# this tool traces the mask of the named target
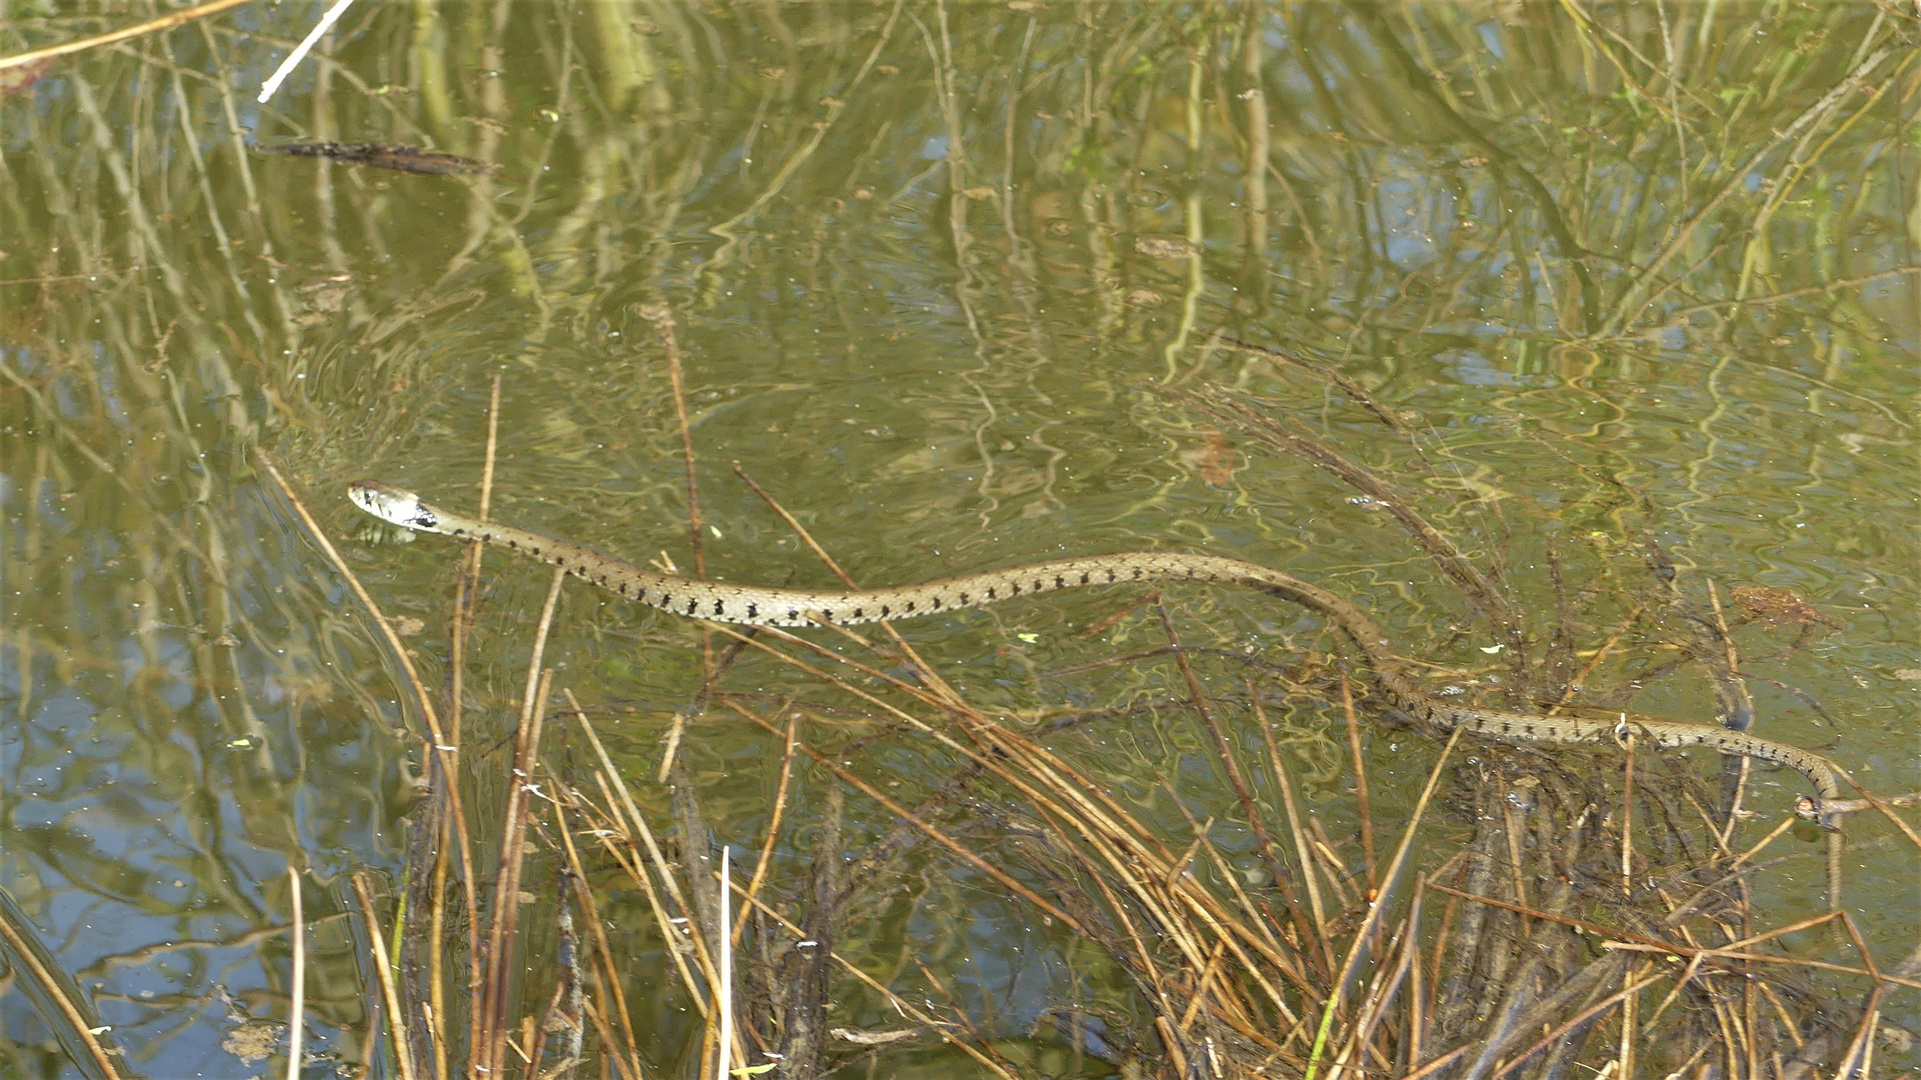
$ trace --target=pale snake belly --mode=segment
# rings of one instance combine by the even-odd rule
[[[692,579],[645,568],[572,543],[498,523],[484,522],[430,505],[408,490],[364,479],[350,484],[349,497],[364,510],[394,525],[497,545],[545,562],[628,599],[687,617],[735,624],[789,626],[894,621],[980,607],[1021,596],[1089,585],[1155,581],[1209,582],[1254,588],[1301,604],[1335,624],[1363,655],[1372,679],[1392,706],[1423,722],[1499,740],[1609,744],[1632,733],[1640,744],[1672,749],[1698,746],[1786,766],[1804,775],[1824,803],[1840,798],[1839,769],[1824,757],[1794,746],[1715,725],[1626,716],[1613,720],[1475,707],[1446,701],[1419,686],[1396,657],[1376,623],[1355,604],[1323,588],[1270,567],[1227,557],[1174,552],[1128,552],[1052,560],[885,589],[826,591],[749,586]],[[1839,909],[1841,836],[1830,828],[1828,839],[1829,907]]]

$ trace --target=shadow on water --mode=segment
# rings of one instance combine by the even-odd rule
[[[1431,692],[1493,707],[1727,720],[1834,759],[1876,796],[1921,789],[1914,743],[1917,324],[1916,19],[1900,6],[882,4],[833,6],[450,3],[356,4],[267,106],[254,94],[319,14],[313,5],[245,6],[0,75],[0,1076],[234,1076],[285,1070],[297,984],[304,1076],[714,1075],[716,1046],[779,1075],[1048,1076],[1558,1076],[1601,1069],[1786,1077],[1919,1062],[1913,810],[1846,812],[1846,934],[1825,913],[1821,829],[1794,816],[1799,774],[1709,753],[1436,739],[1383,711],[1362,663],[1314,613],[1234,591],[1175,585],[1066,594],[863,632],[741,633],[659,615],[516,559],[381,527],[340,496],[361,475],[635,560],[736,583],[831,587],[813,542],[861,585],[888,585],[1066,555],[1149,549],[1209,551],[1285,568],[1368,607]],[[76,40],[133,22],[122,4],[4,7],[0,54]],[[715,864],[733,861],[730,935]],[[713,993],[729,940],[734,998]]]

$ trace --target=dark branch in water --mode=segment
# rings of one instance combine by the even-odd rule
[[[498,175],[498,167],[466,157],[399,144],[314,142],[291,142],[270,144],[256,144],[255,149],[260,153],[305,157],[323,157],[347,163],[421,174],[454,175]]]

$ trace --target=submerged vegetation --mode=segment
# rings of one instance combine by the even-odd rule
[[[313,1076],[1273,1076],[1884,1075],[1917,1059],[1914,755],[1914,360],[1921,346],[1914,14],[1896,5],[1154,4],[571,5],[357,4],[266,106],[253,96],[319,11],[245,6],[87,50],[0,67],[0,1059],[0,1075],[95,1077],[285,1071]],[[1509,707],[1715,717],[1828,755],[1853,770],[1846,909],[1824,913],[1820,827],[1795,816],[1795,775],[1648,748],[1508,747],[1397,727],[1329,628],[1295,609],[1197,588],[1084,594],[890,630],[743,631],[652,617],[513,561],[370,528],[339,494],[366,473],[625,556],[737,581],[890,584],[1047,556],[1165,545],[1280,564],[1368,605],[1437,691]],[[125,26],[122,6],[7,4],[0,51],[17,53]]]

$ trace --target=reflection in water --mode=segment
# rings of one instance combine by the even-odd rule
[[[693,560],[680,418],[658,326],[673,311],[708,574],[737,581],[826,587],[833,579],[734,473],[734,461],[869,586],[1065,554],[1145,548],[1212,549],[1299,571],[1366,602],[1438,684],[1483,696],[1569,686],[1570,701],[1699,719],[1751,708],[1758,732],[1839,759],[1872,791],[1920,787],[1904,729],[1916,666],[1911,418],[1918,310],[1902,131],[1909,53],[1880,9],[360,5],[266,110],[251,103],[307,13],[254,7],[63,60],[0,100],[0,878],[27,951],[55,959],[85,1008],[76,1021],[44,993],[0,994],[0,1074],[97,1074],[77,1031],[96,1034],[126,1075],[235,1075],[237,1037],[286,1020],[290,864],[305,880],[309,1076],[392,1054],[354,873],[363,869],[383,934],[398,905],[447,901],[439,1029],[416,1016],[412,1044],[431,1073],[436,1032],[458,1063],[468,1038],[469,919],[486,928],[500,906],[484,883],[468,913],[462,875],[493,883],[503,817],[529,814],[520,947],[540,970],[493,1004],[520,1049],[561,1062],[570,1029],[631,1071],[689,1068],[702,1052],[700,953],[581,821],[632,830],[578,719],[549,718],[539,796],[507,782],[544,578],[508,563],[485,562],[472,640],[447,627],[456,554],[348,538],[345,480],[375,474],[472,510],[498,375],[501,421],[491,512],[639,560]],[[1248,939],[1182,936],[1143,899],[1089,912],[1070,906],[1080,862],[1039,850],[1059,822],[1006,782],[966,777],[953,750],[750,645],[564,591],[544,657],[553,709],[571,691],[699,912],[714,902],[708,855],[758,852],[781,806],[762,898],[917,1009],[906,1021],[881,991],[792,946],[757,914],[752,1051],[804,1071],[872,1052],[885,1070],[978,1076],[981,1065],[931,1034],[965,1035],[1031,1075],[1105,1075],[1210,1054],[1300,1068],[1325,1003],[1301,988],[1341,955],[1296,957],[1303,979],[1247,975],[1364,901],[1353,877],[1380,870],[1439,753],[1419,735],[1357,728],[1372,832],[1364,833],[1328,642],[1313,621],[1259,605],[1170,592],[1197,681],[1217,704],[1195,712],[1188,683],[1133,594],[1030,606],[913,631],[919,659],[890,652],[860,679],[936,675],[984,716],[1082,719],[1001,748],[1095,781],[1210,896],[1246,896]],[[1474,743],[1453,750],[1455,800],[1479,818],[1430,809],[1419,869],[1434,880],[1536,908],[1558,880],[1619,889],[1618,758],[1596,755],[1578,780]],[[1394,486],[1478,565],[1511,585],[1512,634],[1432,571],[1381,503],[1155,392],[1160,384],[1237,386]],[[1408,956],[1399,984],[1432,997],[1419,1048],[1377,1025],[1396,1068],[1540,1022],[1488,989],[1568,976],[1501,969],[1494,948]],[[267,448],[305,486],[297,493],[367,582],[457,742],[471,827],[440,837],[426,744],[397,654],[250,455]],[[567,836],[603,905],[583,920],[583,950],[619,949],[625,1021],[604,1011],[541,1035],[549,1012]],[[1914,938],[1914,850],[1884,820],[1849,821],[1851,914],[1886,967]],[[1641,761],[1633,828],[1668,867],[1707,862],[1712,762]],[[1819,844],[1789,831],[1747,883],[1758,927],[1819,913]],[[434,176],[257,155],[254,139],[409,148],[480,166]],[[1583,856],[1513,867],[1528,806],[1617,808],[1588,822]],[[1865,983],[1774,984],[1759,1011],[1852,1028]],[[1743,794],[1760,818],[1724,842],[1735,855],[1783,821],[1794,777],[1755,772]],[[928,812],[987,868],[896,831],[879,796]],[[1657,929],[1696,886],[1644,887],[1620,919]],[[10,18],[10,51],[76,36],[70,19]],[[1662,1029],[1649,1068],[1679,1067],[1714,1031]],[[391,941],[403,990],[436,977],[419,937]],[[1514,916],[1457,901],[1448,926],[1520,936]],[[1618,1012],[1583,1030],[1589,1063],[1618,1052]],[[563,818],[545,796],[577,784],[594,809]],[[1632,986],[1642,969],[1611,971],[1584,1003]],[[923,723],[952,719],[927,701],[888,697]],[[1894,1023],[1921,1023],[1902,996],[1883,1003]],[[1849,964],[1824,939],[1787,947]]]

